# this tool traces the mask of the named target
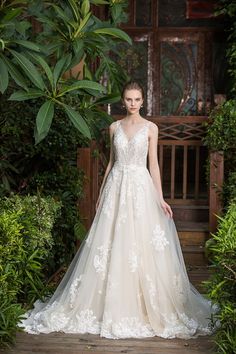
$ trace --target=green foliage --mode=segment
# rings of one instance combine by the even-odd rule
[[[232,99],[225,102],[221,105],[213,109],[210,114],[208,121],[204,123],[206,130],[206,134],[203,140],[204,144],[208,146],[209,150],[214,151],[222,151],[224,155],[224,177],[223,196],[224,204],[227,205],[231,198],[230,194],[235,195],[235,187],[229,190],[229,179],[231,174],[235,172],[236,160],[236,155],[235,151],[236,143],[236,101]],[[207,172],[209,176],[209,166]]]
[[[2,109],[2,114],[0,155],[3,161],[9,164],[0,165],[0,176],[2,176],[2,186],[0,183],[0,195],[7,195],[11,191],[23,194],[36,194],[39,189],[41,196],[50,195],[62,203],[61,214],[57,219],[53,228],[53,235],[55,242],[53,249],[53,253],[54,257],[51,257],[48,272],[50,274],[54,272],[63,264],[69,263],[75,252],[75,244],[78,236],[74,228],[77,223],[80,222],[78,212],[77,203],[82,194],[83,174],[76,166],[77,151],[78,141],[82,146],[87,144],[80,132],[74,129],[72,125],[67,122],[62,110],[56,108],[55,115],[55,119],[52,124],[50,132],[45,139],[43,144],[35,145],[33,139],[34,119],[34,115],[40,105],[40,102],[35,101],[33,106],[30,102],[11,102],[6,105],[6,96],[1,96],[0,101]],[[103,120],[97,127],[92,118],[87,120],[91,130],[99,132],[107,123]],[[76,107],[76,103],[71,98],[70,103]],[[13,171],[10,166],[14,166]]]
[[[60,204],[50,197],[42,198],[38,195],[21,197],[17,195],[13,195],[8,198],[2,198],[0,201],[0,207],[1,211],[0,218],[0,329],[0,344],[12,340],[16,331],[18,322],[23,312],[22,304],[30,305],[39,297],[41,298],[48,293],[48,289],[45,285],[45,276],[44,278],[45,265],[50,257],[53,244],[53,240],[51,231],[56,217],[60,209]]]
[[[107,58],[109,53],[113,51],[116,41],[125,41],[131,44],[131,39],[125,32],[116,27],[122,18],[123,9],[126,4],[125,0],[117,2],[111,1],[104,2],[110,6],[110,19],[103,22],[93,15],[90,9],[90,1],[86,0],[81,2],[73,1],[32,1],[14,3],[0,7],[0,17],[1,21],[0,34],[0,90],[3,94],[11,83],[22,88],[10,95],[10,100],[24,101],[40,98],[41,105],[37,111],[35,131],[35,142],[38,143],[46,137],[50,129],[54,116],[55,108],[60,107],[72,123],[86,138],[91,139],[90,131],[83,113],[83,109],[98,106],[97,99],[105,99],[109,102],[111,91],[116,92],[116,100],[119,100],[119,88],[122,79],[126,77],[123,71],[117,66],[115,62]],[[80,63],[82,64],[83,80],[72,77],[68,78],[67,72]],[[33,34],[31,23],[25,20],[29,15],[42,25],[42,32]],[[72,106],[65,105],[64,100],[69,95],[76,95],[78,103],[76,112]],[[99,75],[90,72],[90,66],[99,59],[100,63],[98,70]],[[101,83],[104,79],[109,82],[105,88]],[[110,81],[107,77],[113,73]],[[93,1],[95,5],[101,1]]]
[[[219,217],[219,226],[217,232],[212,235],[212,239],[208,243],[208,251],[211,257],[213,271],[210,280],[206,282],[207,291],[210,298],[219,305],[219,313],[215,315],[215,321],[219,320],[221,325],[216,334],[215,339],[219,353],[229,354],[233,354],[236,347],[236,335],[235,331],[236,325],[236,204],[234,200],[230,205],[226,214],[224,217]]]
[[[224,181],[223,190],[223,195],[224,205],[226,205],[230,203],[231,202],[236,202],[236,171],[234,171],[229,173],[228,178]]]
[[[231,150],[235,146],[236,138],[236,100],[228,100],[218,107],[214,108],[211,112],[208,120],[205,125],[206,127],[206,136],[204,140],[205,144],[208,146],[210,150],[215,151],[222,151],[227,152]]]
[[[229,73],[232,79],[231,82],[231,89],[233,94],[235,95],[236,91],[236,20],[235,22],[236,14],[236,4],[235,0],[219,0],[218,3],[217,14],[219,15],[223,15],[226,17],[227,21],[226,31],[228,32],[228,41],[227,39],[228,44],[227,55],[229,66]]]

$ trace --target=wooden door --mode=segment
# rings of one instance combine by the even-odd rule
[[[223,73],[225,69],[224,60],[224,51],[222,35],[222,21],[212,17],[213,11],[213,1],[202,9],[202,2],[181,0],[151,0],[147,1],[137,0],[130,0],[128,10],[128,22],[121,27],[133,38],[133,45],[122,44],[119,49],[122,54],[122,58],[119,63],[126,69],[131,77],[139,81],[143,86],[146,93],[145,105],[142,114],[157,124],[159,128],[159,161],[162,178],[164,196],[172,205],[175,209],[176,221],[180,223],[195,222],[205,223],[204,227],[208,229],[209,211],[209,184],[207,172],[208,152],[202,141],[204,134],[203,122],[207,120],[207,116],[214,103],[214,94],[224,92],[225,81]],[[126,114],[120,103],[111,107],[111,114],[121,116]],[[221,42],[221,53],[217,51],[219,47],[218,42]]]
[[[222,26],[222,22],[212,17],[212,4],[202,10],[197,1],[175,0],[130,0],[128,10],[128,22],[121,27],[133,38],[133,45],[121,44],[118,51],[123,54],[119,62],[128,72],[131,77],[141,83],[146,93],[145,105],[141,113],[148,119],[156,123],[159,128],[158,154],[164,197],[171,204],[187,264],[204,264],[203,246],[209,233],[209,195],[210,183],[207,172],[209,153],[201,141],[204,134],[203,122],[207,120],[207,116],[214,103],[214,94],[224,93],[225,87],[224,39]],[[94,163],[96,167],[95,175],[91,178],[99,185],[99,170],[104,168],[104,164],[106,153],[103,148],[100,157]],[[126,112],[119,103],[111,106],[111,114],[117,119],[121,118]],[[98,189],[90,190],[90,197],[85,200],[93,200],[93,205],[90,209],[90,214],[89,224],[94,213],[94,204]]]

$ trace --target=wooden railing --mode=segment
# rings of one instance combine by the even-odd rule
[[[221,203],[219,195],[223,182],[223,155],[217,152],[208,154],[210,163],[209,186],[208,191],[205,187],[205,194],[201,192],[202,176],[202,164],[206,163],[207,152],[205,147],[202,142],[202,138],[204,135],[204,128],[202,124],[208,117],[188,116],[168,117],[148,117],[149,120],[155,123],[159,127],[158,156],[164,194],[166,200],[171,204],[194,205],[209,205],[209,231],[214,232],[217,225],[217,216],[221,211]],[[104,151],[99,155],[93,152],[99,148],[96,143],[92,142],[90,148],[78,148],[78,167],[84,171],[86,177],[84,189],[84,198],[80,200],[79,206],[81,215],[87,228],[90,226],[95,213],[95,206],[98,195],[101,180],[99,176],[103,174],[106,163],[104,156]],[[189,192],[188,177],[190,173],[192,177],[191,192]],[[176,172],[176,162],[180,166]],[[194,167],[194,173],[190,170]],[[122,118],[117,116],[116,119]],[[192,162],[194,158],[194,164]],[[191,156],[189,157],[191,151]]]

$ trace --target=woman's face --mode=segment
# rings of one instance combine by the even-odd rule
[[[141,91],[140,91],[136,89],[131,89],[129,90],[125,90],[123,100],[124,106],[125,104],[126,109],[129,114],[134,114],[139,112],[140,108],[143,103],[143,99]]]

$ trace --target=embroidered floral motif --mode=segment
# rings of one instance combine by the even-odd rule
[[[147,137],[148,129],[148,124],[146,124],[137,132],[133,138],[128,141],[122,130],[118,122],[114,136],[114,145],[115,163],[108,177],[104,190],[104,199],[102,207],[102,212],[106,214],[110,219],[111,213],[114,209],[115,198],[117,198],[119,205],[116,222],[116,227],[120,227],[127,219],[127,214],[125,208],[127,202],[131,197],[131,202],[134,207],[134,216],[138,217],[143,214],[144,206],[143,200],[144,192],[144,186],[145,184],[143,176],[144,171],[147,172],[146,163],[146,159],[148,147],[148,141]]]
[[[178,295],[182,303],[186,301],[188,297],[188,293],[189,287],[187,284],[187,282],[184,278],[183,280],[183,276],[180,275],[182,274],[176,274],[175,276],[174,274],[173,281],[174,290],[176,294],[177,295]]]
[[[151,305],[154,310],[156,309],[155,298],[157,293],[156,289],[156,285],[155,287],[154,283],[149,275],[147,273],[146,278],[149,284],[148,292],[149,290],[150,301]]]
[[[102,277],[102,279],[105,279],[105,275],[110,251],[111,250],[110,243],[107,244],[109,245],[103,245],[96,248],[99,250],[99,255],[95,255],[94,258],[93,264],[96,270],[96,272],[101,273]]]
[[[161,229],[160,225],[157,224],[154,229],[153,232],[152,240],[150,242],[154,247],[156,251],[163,251],[168,244],[169,246],[169,242],[167,239],[164,235],[165,235],[165,231]]]
[[[102,324],[101,327],[101,336],[104,337],[112,339],[117,339],[117,338],[112,332],[112,321],[113,323],[111,316],[105,311],[103,318]]]
[[[97,322],[96,317],[94,314],[92,310],[87,309],[82,311],[78,314],[76,316],[78,323],[77,331],[80,333],[91,333],[95,334],[99,333],[100,329],[100,325],[98,321]]]
[[[138,256],[136,252],[134,251],[136,250],[130,250],[129,253],[128,258],[128,262],[130,267],[130,271],[133,272],[135,272],[137,270],[138,266]]]
[[[82,275],[81,275],[73,281],[69,290],[70,303],[70,307],[72,308],[77,294],[79,284],[80,284],[82,277]]]
[[[122,317],[119,323],[113,323],[112,328],[113,328],[113,332],[117,337],[122,338],[126,338],[131,337],[135,338],[146,337],[154,336],[154,333],[150,325],[141,323],[137,317]]]
[[[115,188],[118,192],[121,181],[121,176],[119,171],[113,167],[113,168],[107,178],[107,180],[104,189],[104,198],[101,211],[109,218],[111,217],[111,211],[112,211],[114,207],[115,197],[112,192],[112,189]]]

